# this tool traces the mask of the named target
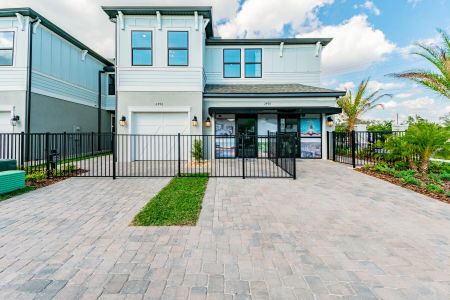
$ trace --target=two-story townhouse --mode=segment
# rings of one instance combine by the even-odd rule
[[[326,150],[326,131],[331,129],[332,116],[341,111],[336,105],[336,98],[343,96],[344,92],[320,88],[321,60],[322,49],[332,40],[328,38],[256,39],[222,39],[214,37],[211,7],[102,7],[116,26],[116,56],[117,118],[121,120],[117,133],[130,134],[207,134],[219,136],[254,135],[267,135],[268,131],[294,134],[300,136],[299,158],[323,158]],[[238,139],[230,146],[230,139],[224,139],[226,145],[216,138],[214,148],[216,157],[238,157],[239,143],[245,143],[246,157],[257,156],[258,139]]]
[[[115,108],[115,97],[114,68],[113,63],[99,55],[81,42],[30,8],[13,8],[9,9],[0,9],[0,133],[21,132],[37,133],[46,132],[111,132],[111,121]]]

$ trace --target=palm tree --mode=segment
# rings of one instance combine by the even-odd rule
[[[423,52],[415,52],[412,54],[418,55],[434,65],[438,69],[435,71],[419,70],[389,75],[399,78],[409,79],[449,99],[450,99],[450,37],[444,30],[438,30],[444,43],[440,46],[434,45],[427,45],[423,43],[418,43],[417,45]]]
[[[349,90],[346,95],[342,97],[337,100],[337,105],[342,108],[342,112],[344,120],[347,124],[347,128],[349,132],[353,131],[357,122],[358,122],[363,114],[376,107],[380,107],[384,108],[382,104],[376,103],[384,97],[393,97],[389,94],[380,94],[381,90],[377,90],[367,95],[367,89],[370,79],[366,79],[361,82],[359,86],[355,96],[353,96],[352,92]]]

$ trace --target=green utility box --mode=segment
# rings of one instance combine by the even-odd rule
[[[0,172],[0,195],[4,194],[20,189],[25,188],[25,171],[15,170],[13,171],[8,171]]]
[[[1,160],[0,161],[0,172],[7,171],[16,170],[17,168],[17,161],[15,160],[9,160],[3,159]]]

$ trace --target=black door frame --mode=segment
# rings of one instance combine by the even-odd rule
[[[254,143],[254,152],[252,156],[245,155],[246,158],[258,158],[258,140],[257,136],[258,130],[258,114],[235,114],[236,134],[236,139],[237,151],[236,155],[237,157],[241,157],[240,153],[241,145],[241,137],[239,133],[239,119],[254,119],[255,121],[255,133],[254,137],[250,137],[250,138],[254,138],[253,145]]]

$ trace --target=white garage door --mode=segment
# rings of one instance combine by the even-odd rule
[[[11,116],[11,112],[9,111],[0,111],[0,133],[12,133],[12,127],[10,122]]]
[[[187,112],[146,112],[144,113],[133,113],[132,120],[132,133],[140,136],[132,137],[132,144],[134,149],[133,154],[133,160],[176,160],[178,156],[177,134],[189,134],[189,125],[190,123]]]

